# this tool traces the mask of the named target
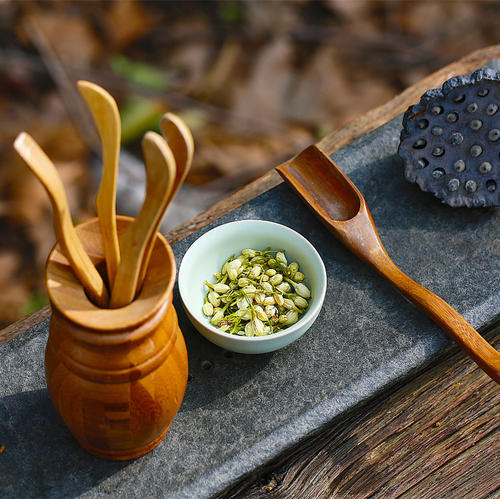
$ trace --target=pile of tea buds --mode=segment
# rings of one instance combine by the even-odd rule
[[[220,272],[215,273],[216,283],[204,282],[208,289],[203,308],[203,313],[210,318],[210,323],[222,331],[243,336],[264,336],[278,332],[296,323],[309,305],[311,294],[309,289],[304,283],[304,274],[299,271],[299,265],[296,261],[288,264],[284,250],[272,250],[268,248],[263,251],[244,248],[239,256],[233,255],[225,261]]]

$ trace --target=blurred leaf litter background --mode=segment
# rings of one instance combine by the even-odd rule
[[[118,191],[118,213],[134,215],[142,204],[144,174],[139,141],[146,130],[157,129],[159,117],[167,110],[179,114],[191,128],[197,145],[191,174],[167,215],[161,231],[172,228],[207,208],[332,131],[387,100],[427,74],[479,48],[499,42],[497,1],[371,1],[367,0],[225,1],[167,1],[20,2],[0,0],[0,145],[2,162],[0,173],[0,328],[47,303],[43,280],[45,259],[54,242],[50,204],[41,186],[13,152],[12,141],[22,129],[31,133],[55,162],[65,184],[75,223],[95,215],[94,201],[100,173],[99,145],[93,125],[74,86],[77,79],[87,79],[102,85],[117,99],[122,119],[122,153]]]

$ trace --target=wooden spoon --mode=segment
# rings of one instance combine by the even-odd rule
[[[116,223],[116,187],[118,171],[121,131],[121,126],[119,114],[116,102],[110,94],[98,85],[87,81],[79,81],[77,85],[80,93],[86,102],[93,116],[101,138],[102,150],[103,172],[100,186],[96,200],[97,213],[99,220],[103,242],[107,273],[110,289],[113,288],[116,273],[120,260],[120,254]]]
[[[124,306],[131,302],[135,296],[142,262],[147,245],[156,234],[156,230],[166,209],[169,198],[174,184],[175,172],[175,159],[170,149],[163,138],[155,132],[147,132],[144,137],[142,143],[143,154],[146,168],[146,196],[140,212],[127,229],[121,241],[121,259],[112,291],[110,306],[116,308]]]
[[[74,272],[93,302],[103,308],[107,307],[109,296],[103,280],[85,251],[77,235],[72,223],[68,204],[63,185],[55,166],[31,136],[24,132],[19,134],[14,143],[14,147],[40,181],[48,193],[53,208],[54,226],[58,241]]]
[[[355,254],[374,268],[393,284],[399,291],[433,320],[494,380],[500,384],[500,355],[461,315],[442,299],[406,276],[392,261],[385,251],[376,230],[364,198],[352,182],[325,153],[313,145],[308,148],[290,162],[277,168],[280,174],[305,201],[327,227],[337,237]]]
[[[167,203],[166,210],[179,189],[183,183],[189,171],[191,165],[194,152],[194,143],[192,135],[188,127],[180,117],[171,113],[166,113],[162,118],[160,124],[163,135],[167,141],[167,143],[172,152],[175,159],[176,169],[174,184]],[[141,287],[145,277],[154,244],[156,232],[161,221],[159,218],[158,225],[154,231],[153,236],[145,251],[138,283],[138,288]]]

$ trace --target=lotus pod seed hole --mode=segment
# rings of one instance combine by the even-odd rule
[[[478,96],[480,97],[484,97],[488,95],[489,91],[488,89],[484,88],[480,88],[477,93]]]
[[[443,156],[445,152],[444,147],[441,146],[437,146],[432,149],[432,155],[436,157],[439,157]]]
[[[417,167],[420,168],[424,168],[428,166],[429,162],[426,158],[420,158],[417,162]]]
[[[481,155],[483,151],[482,147],[480,145],[476,144],[477,145],[473,145],[470,149],[470,153],[472,157],[477,157]]]
[[[445,175],[445,171],[441,168],[438,168],[434,170],[433,169],[432,176],[434,179],[438,179],[444,176]]]
[[[417,122],[417,127],[420,129],[426,129],[428,127],[429,123],[427,119],[422,119]]]
[[[451,134],[450,139],[450,144],[454,146],[458,145],[462,143],[464,138],[462,134],[458,132],[455,132]]]
[[[457,191],[460,185],[460,183],[459,179],[455,178],[453,178],[449,180],[448,185],[448,190],[452,192]]]
[[[477,112],[478,108],[479,107],[477,103],[472,103],[467,106],[467,110],[469,113],[473,113]]]
[[[476,191],[477,189],[477,183],[473,180],[467,180],[464,187],[467,192],[472,193]]]
[[[443,110],[444,109],[440,106],[436,105],[431,108],[431,113],[434,115],[438,115],[442,114]]]
[[[461,103],[465,101],[465,94],[459,94],[453,99],[455,103]]]
[[[451,123],[454,123],[458,121],[458,114],[454,112],[450,112],[446,117],[447,121]]]
[[[491,193],[495,192],[497,186],[495,181],[490,179],[486,183],[486,189]]]
[[[482,126],[482,121],[480,120],[472,120],[470,123],[470,128],[475,131],[478,131]]]
[[[454,163],[454,167],[455,171],[459,172],[463,172],[466,168],[466,164],[464,160],[458,160]]]
[[[486,114],[490,116],[494,115],[498,110],[498,105],[491,103],[487,106],[486,110]]]
[[[499,140],[500,138],[500,130],[496,128],[492,129],[491,129],[488,134],[488,139],[493,142],[495,142]]]
[[[422,138],[420,138],[413,144],[413,148],[418,149],[424,149],[427,144],[426,140]]]
[[[208,360],[203,360],[201,364],[201,368],[206,371],[210,370],[213,366],[213,364],[212,362]]]
[[[436,136],[441,136],[443,133],[443,129],[440,127],[436,126],[432,128],[431,133]]]
[[[492,169],[492,164],[489,162],[483,162],[479,167],[479,171],[482,173],[489,173]]]

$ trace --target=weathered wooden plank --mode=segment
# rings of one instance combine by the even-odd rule
[[[500,421],[498,409],[500,405],[500,387],[487,376],[470,360],[456,350],[444,360],[404,385],[387,397],[381,396],[356,410],[346,420],[334,421],[261,471],[248,478],[219,497],[269,498],[368,497],[416,497],[420,498],[443,497],[485,497],[494,493],[500,486],[499,465],[500,445]],[[487,335],[497,349],[500,345],[500,326]]]

